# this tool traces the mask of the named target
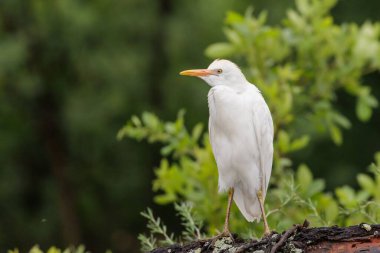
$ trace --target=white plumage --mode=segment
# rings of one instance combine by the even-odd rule
[[[219,174],[219,191],[226,191],[234,188],[233,198],[242,214],[248,221],[259,220],[262,214],[258,197],[259,191],[264,201],[269,181],[272,167],[273,153],[273,124],[270,111],[262,95],[255,85],[248,82],[238,67],[233,63],[227,60],[215,60],[207,69],[199,70],[191,70],[180,72],[184,75],[198,76],[204,80],[212,87],[208,94],[208,102],[210,115],[209,120],[209,135]]]

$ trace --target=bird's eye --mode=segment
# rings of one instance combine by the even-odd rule
[[[224,71],[221,69],[217,69],[217,73],[220,74]]]

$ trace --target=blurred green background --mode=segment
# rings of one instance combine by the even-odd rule
[[[159,164],[159,147],[129,140],[117,141],[116,133],[132,115],[151,110],[164,119],[174,119],[180,107],[187,110],[186,118],[189,128],[200,122],[207,122],[208,114],[206,98],[208,87],[197,80],[179,77],[178,71],[189,68],[207,67],[211,60],[204,57],[204,49],[210,44],[224,39],[223,31],[224,17],[228,10],[243,12],[250,6],[254,6],[255,11],[268,10],[270,24],[277,24],[294,3],[290,1],[211,0],[207,1],[141,0],[108,1],[104,0],[53,0],[1,0],[0,6],[0,251],[18,246],[22,252],[36,243],[45,248],[50,245],[63,246],[82,243],[95,253],[110,249],[116,252],[138,252],[137,234],[144,230],[145,222],[138,213],[147,206],[154,206],[155,211],[174,229],[178,228],[171,207],[155,206],[152,201],[151,181],[153,177],[152,168]],[[338,109],[352,121],[352,129],[344,133],[344,143],[338,147],[327,138],[294,155],[294,161],[308,161],[312,168],[321,168],[313,174],[325,178],[329,189],[345,183],[355,185],[355,174],[373,161],[373,153],[380,149],[380,116],[377,108],[368,124],[357,119],[351,97],[342,93],[338,100]],[[379,21],[380,1],[341,0],[333,10],[336,23],[353,22],[361,24],[367,20]],[[371,87],[375,97],[380,98],[380,74],[367,75],[362,82]]]

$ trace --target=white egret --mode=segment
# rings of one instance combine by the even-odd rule
[[[264,202],[271,173],[273,156],[273,124],[270,111],[262,95],[256,86],[248,82],[238,66],[230,61],[217,59],[206,69],[200,69],[186,70],[179,73],[183,75],[200,77],[212,87],[208,93],[209,117],[209,130],[210,140],[217,165],[219,174],[219,192],[229,191],[228,203],[223,233],[218,236],[231,236],[229,229],[229,218],[232,198],[243,215],[249,222],[258,221],[263,217],[264,225],[264,232],[267,236],[270,232],[264,209]]]

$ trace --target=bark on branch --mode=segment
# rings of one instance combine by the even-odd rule
[[[294,252],[310,252],[314,253],[341,252],[380,252],[380,224],[372,225],[364,224],[348,227],[339,227],[335,226],[329,227],[308,228],[308,223],[306,220],[303,225],[296,225],[280,234],[276,232],[269,236],[260,240],[243,240],[236,237],[233,243],[230,238],[223,238],[217,241],[212,246],[212,239],[195,241],[182,245],[178,244],[153,250],[152,253],[167,253],[198,252],[196,253],[207,252],[233,252],[237,253],[250,252],[270,253],[279,252],[287,253]]]

